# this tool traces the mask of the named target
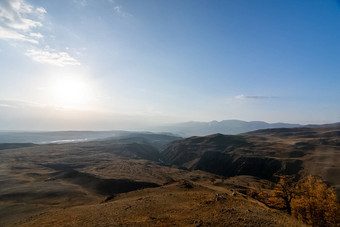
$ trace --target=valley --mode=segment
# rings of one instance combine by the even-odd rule
[[[301,176],[305,174],[318,174],[339,192],[340,145],[338,139],[340,128],[336,125],[316,128],[267,129],[236,135],[228,135],[216,134],[199,137],[180,138],[175,136],[149,133],[133,133],[120,136],[86,142],[61,144],[31,144],[15,145],[3,144],[0,153],[0,226],[106,226],[113,223],[117,225],[157,225],[214,226],[222,224],[233,226],[245,225],[300,226],[305,225],[281,211],[274,210],[247,196],[247,192],[262,185],[272,185],[277,175],[294,174]]]

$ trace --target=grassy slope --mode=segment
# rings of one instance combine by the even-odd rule
[[[337,189],[338,194],[340,197],[340,126],[333,127],[303,128],[283,129],[285,128],[261,130],[232,136],[218,134],[201,137],[192,137],[182,140],[174,142],[162,152],[162,159],[168,163],[173,164],[191,169],[198,169],[226,176],[233,176],[243,174],[251,175],[261,177],[267,179],[271,179],[274,174],[314,174],[319,175]]]
[[[43,214],[34,217],[30,220],[20,223],[20,226],[119,226],[123,225],[140,226],[169,226],[173,225],[186,226],[276,226],[304,226],[289,216],[280,212],[272,210],[255,201],[238,194],[236,196],[232,196],[230,191],[225,188],[196,183],[192,189],[185,188],[185,184],[177,182],[160,188],[148,189],[140,190],[120,195],[112,201],[101,204],[80,206]],[[216,200],[216,193],[225,193],[225,195],[220,196],[220,200]]]
[[[124,156],[117,156],[116,152],[120,153],[116,146],[100,146],[96,143],[48,145],[4,151],[0,152],[0,180],[2,184],[0,190],[0,226],[17,226],[20,222],[22,226],[105,226],[134,224],[147,225],[153,225],[175,223],[179,225],[209,225],[238,225],[242,224],[257,225],[289,226],[300,225],[295,220],[283,213],[271,210],[255,201],[238,196],[232,198],[231,191],[226,188],[232,188],[230,184],[223,184],[219,187],[212,184],[213,180],[220,177],[200,171],[188,171],[159,165],[155,162],[139,159],[130,159]],[[83,180],[88,178],[95,179],[101,183],[101,179],[129,179],[135,181],[153,182],[164,186],[157,188],[140,190],[119,194],[112,200],[106,203],[102,203],[109,195],[99,194]],[[192,181],[196,186],[192,189],[183,188],[179,182],[183,180]],[[212,202],[216,194],[222,192],[227,193],[226,199],[216,202]],[[74,174],[73,170],[77,171],[79,179],[70,178],[68,170]]]
[[[297,226],[302,225],[295,220],[281,212],[272,210],[253,200],[240,195],[232,196],[230,189],[243,189],[249,186],[254,179],[250,177],[236,177],[220,182],[220,177],[200,171],[188,171],[167,166],[160,165],[156,162],[139,159],[139,157],[146,157],[146,150],[142,149],[136,153],[129,146],[98,142],[57,145],[47,145],[9,150],[1,150],[0,155],[0,225],[11,226],[16,223],[25,226],[83,226],[142,225],[161,225],[166,226],[172,223],[182,226],[197,226],[201,225],[222,226],[237,226],[241,225],[260,226]],[[243,135],[251,145],[251,149],[258,155],[274,157],[278,159],[303,159],[305,171],[317,172],[329,177],[333,176],[335,184],[338,180],[339,158],[338,134],[336,130],[319,129],[318,133],[312,133],[305,131],[295,133],[284,131],[262,131]],[[119,194],[112,200],[105,203],[101,203],[108,195],[99,194],[85,183],[87,178],[95,179],[100,182],[112,179],[127,179],[155,183],[164,186],[157,188],[140,190]],[[230,148],[230,153],[238,153],[246,156],[255,154],[245,150]],[[195,183],[195,188],[187,189],[179,182],[184,179]],[[76,170],[79,178],[75,179],[68,175],[69,168]],[[224,199],[218,201],[214,200],[216,193],[227,193]],[[294,157],[289,157],[293,151]],[[314,145],[309,147],[305,143]],[[214,179],[218,182],[212,183]]]

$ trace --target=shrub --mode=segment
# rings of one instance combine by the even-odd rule
[[[287,213],[308,224],[314,226],[340,226],[340,207],[338,199],[334,190],[325,183],[320,177],[311,175],[303,178],[297,182],[295,180],[295,176],[284,175],[279,177],[279,180],[272,190],[269,194],[263,192],[261,189],[257,190],[249,190],[248,195],[262,202],[270,207],[281,210],[286,210]]]
[[[310,175],[303,179],[298,182],[297,187],[297,197],[293,200],[291,205],[292,209],[292,215],[306,223],[315,226],[336,226],[340,221],[339,219],[340,215],[340,209],[338,200],[335,191],[324,182],[322,180],[320,177]]]

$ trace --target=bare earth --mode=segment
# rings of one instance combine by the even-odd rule
[[[41,215],[33,217],[27,221],[21,222],[19,226],[171,226],[175,225],[180,226],[304,226],[289,216],[280,212],[272,210],[254,201],[239,194],[232,196],[230,191],[222,187],[215,188],[205,187],[204,184],[194,184],[192,188],[186,188],[186,184],[180,182],[154,189],[146,189],[123,194],[114,199],[114,201],[101,204],[79,206],[58,211],[45,213]]]
[[[270,209],[256,201],[243,195],[237,191],[259,181],[257,178],[242,176],[231,178],[226,180],[220,176],[197,170],[190,171],[162,165],[157,162],[136,158],[129,158],[121,153],[117,154],[116,150],[123,151],[116,147],[110,149],[109,145],[101,146],[96,143],[78,143],[80,144],[45,145],[7,150],[1,150],[0,155],[0,179],[1,183],[0,194],[0,226],[167,226],[171,225],[188,226],[304,226],[284,213]],[[232,196],[232,189],[237,195]]]
[[[273,174],[280,173],[302,174],[306,173],[319,174],[340,192],[339,169],[340,157],[339,126],[334,127],[309,129],[304,128],[292,129],[278,129],[262,130],[234,136],[227,136],[219,134],[202,137],[194,137],[172,143],[164,147],[173,138],[148,134],[138,137],[69,144],[49,144],[45,145],[23,144],[3,144],[0,153],[0,226],[169,226],[173,225],[182,226],[303,226],[303,224],[283,212],[271,209],[245,195],[248,189],[257,188],[259,184],[270,186]]]

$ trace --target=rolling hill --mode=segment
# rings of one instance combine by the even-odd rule
[[[245,192],[263,185],[271,185],[275,174],[288,173],[299,174],[310,173],[319,174],[331,184],[339,189],[339,126],[303,128],[283,128],[260,130],[237,135],[214,134],[207,136],[197,136],[184,139],[170,135],[146,133],[132,133],[88,142],[60,144],[28,144],[9,146],[0,151],[0,226],[131,226],[167,226],[175,224],[182,226],[215,226],[219,225],[238,226],[242,225],[257,226],[305,226],[283,212],[268,208],[263,204],[247,196]]]
[[[191,137],[171,143],[166,149],[162,151],[162,159],[165,163],[182,167],[192,170],[201,170],[229,177],[240,175],[249,175],[258,177],[269,180],[274,180],[274,175],[279,174],[315,174],[320,175],[331,184],[336,186],[339,195],[340,189],[340,160],[340,126],[336,125],[332,125],[325,127],[301,128],[281,128],[261,130],[251,132],[237,135],[229,135],[215,134],[207,136],[197,137]]]

